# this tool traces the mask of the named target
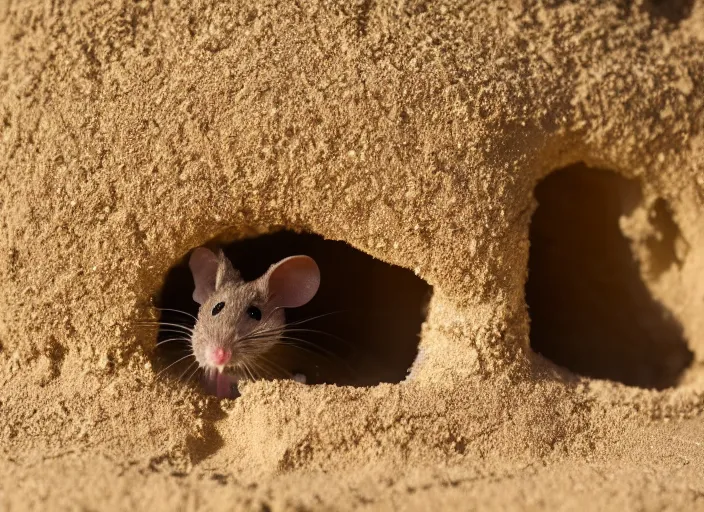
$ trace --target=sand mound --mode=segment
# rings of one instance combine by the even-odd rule
[[[704,505],[704,6],[702,0],[425,2],[421,1],[142,2],[0,2],[0,284],[0,449],[0,507],[162,509],[235,506],[259,510],[459,507],[699,509]],[[330,376],[330,384],[306,386],[287,381],[248,382],[237,400],[219,402],[167,370],[154,332],[136,322],[153,317],[166,279],[190,249],[213,239],[239,239],[284,230],[316,234],[413,273],[433,289],[410,378],[400,381],[417,348],[404,345],[398,358],[369,356],[378,344],[401,348],[395,334],[418,328],[393,315],[397,328],[377,318],[374,343],[358,345],[359,365],[378,365],[354,386]],[[405,291],[383,270],[368,284],[389,302]]]

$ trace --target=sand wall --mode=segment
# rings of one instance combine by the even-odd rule
[[[502,506],[576,505],[586,494],[601,492],[615,509],[634,502],[694,508],[702,503],[704,378],[704,3],[644,1],[370,2],[0,2],[0,283],[1,504],[5,505],[186,508],[232,504],[248,507],[424,508],[430,502],[456,506],[481,502]],[[409,269],[434,288],[419,343],[421,354],[406,382],[369,387],[305,386],[289,382],[257,382],[244,385],[239,400],[221,402],[203,395],[195,385],[160,375],[155,332],[137,327],[137,321],[156,316],[152,306],[170,269],[191,249],[218,236],[254,236],[283,228],[314,233],[346,244],[384,262]],[[616,222],[639,273],[613,292],[628,297],[633,285],[669,312],[692,359],[661,391],[580,376],[533,353],[525,291],[528,275],[536,186],[559,168],[614,173],[636,184]],[[619,365],[642,352],[627,331]],[[583,258],[585,276],[599,276],[603,259]],[[589,214],[580,209],[585,237],[594,235]],[[633,319],[653,320],[636,305]],[[669,213],[658,225],[658,204]],[[621,301],[604,298],[610,312]],[[595,219],[605,203],[594,200]]]

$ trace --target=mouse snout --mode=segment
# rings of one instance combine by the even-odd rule
[[[231,350],[221,347],[215,347],[210,354],[210,358],[214,366],[221,367],[227,364],[230,360],[232,356]]]

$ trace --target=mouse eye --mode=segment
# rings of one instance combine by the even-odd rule
[[[249,317],[257,321],[261,321],[262,314],[260,309],[254,306],[249,306],[246,312]]]
[[[225,303],[223,302],[219,302],[221,303],[216,304],[212,310],[212,315],[214,316],[221,312],[223,309],[225,305]]]

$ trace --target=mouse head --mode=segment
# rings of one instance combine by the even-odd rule
[[[317,292],[320,281],[319,269],[314,260],[307,256],[294,256],[286,258],[270,266],[264,275],[253,281],[245,282],[221,250],[215,252],[203,247],[194,250],[188,263],[195,283],[193,298],[201,306],[191,340],[194,354],[200,366],[208,370],[218,369],[221,373],[225,367],[240,368],[275,345],[281,336],[285,321],[283,308],[299,307],[310,301]]]

